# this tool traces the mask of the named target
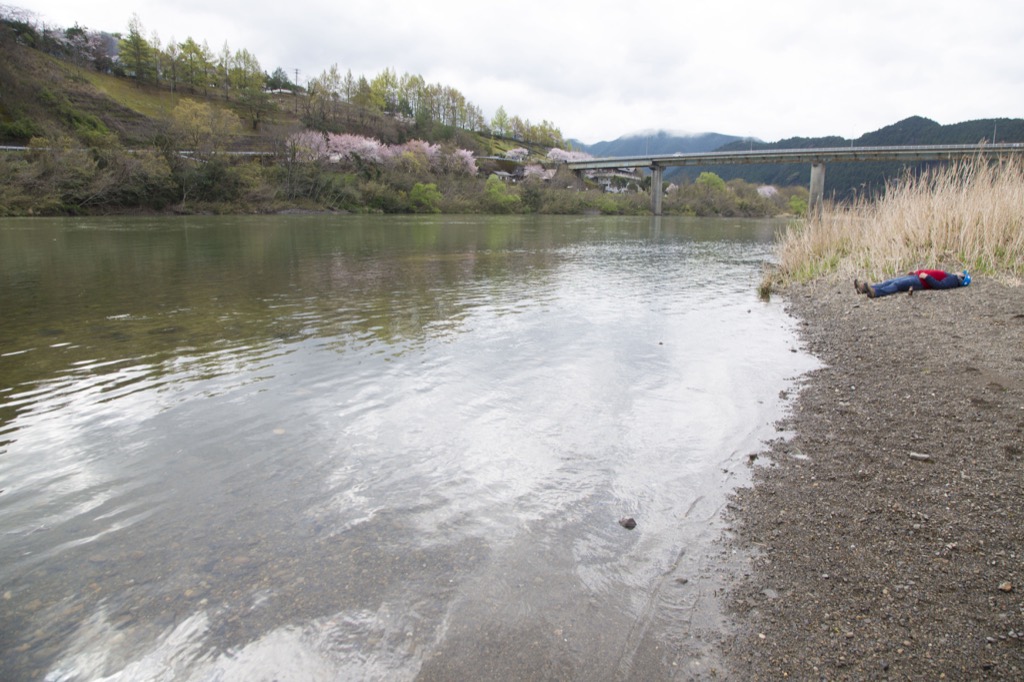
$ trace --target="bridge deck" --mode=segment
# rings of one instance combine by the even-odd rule
[[[1000,143],[983,145],[930,145],[887,147],[851,147],[761,150],[613,157],[567,162],[566,166],[572,170],[589,170],[628,167],[657,167],[723,165],[765,163],[813,163],[887,161],[954,160],[976,155],[1000,156],[1007,154],[1024,152],[1024,143]]]

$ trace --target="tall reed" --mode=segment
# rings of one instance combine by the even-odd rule
[[[1024,275],[1024,163],[1017,157],[999,161],[976,158],[929,170],[919,174],[905,173],[900,179],[889,182],[883,195],[877,199],[861,198],[848,203],[826,205],[819,216],[790,225],[780,238],[777,248],[778,264],[766,270],[761,289],[763,296],[773,287],[823,277],[859,276],[873,281],[926,266],[954,271],[965,269],[1017,281]]]

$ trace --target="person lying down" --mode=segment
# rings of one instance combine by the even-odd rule
[[[885,296],[905,291],[911,294],[916,290],[929,289],[948,289],[968,286],[971,281],[971,277],[967,270],[957,273],[948,273],[942,270],[926,270],[922,269],[894,278],[873,284],[855,278],[854,283],[856,292],[872,298]]]

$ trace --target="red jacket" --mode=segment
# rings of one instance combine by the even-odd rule
[[[940,282],[950,274],[941,270],[916,270],[913,274],[918,276],[924,288],[929,289],[933,288],[926,278],[922,278],[921,275],[924,274],[939,282]]]

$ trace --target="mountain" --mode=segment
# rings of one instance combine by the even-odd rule
[[[665,155],[677,153],[696,153],[713,151],[725,145],[749,139],[736,136],[716,133],[681,134],[660,130],[622,136],[612,141],[603,141],[588,145],[575,140],[570,140],[573,149],[586,152],[596,157],[636,156],[645,155]]]
[[[812,138],[794,137],[770,143],[747,139],[731,141],[714,151],[724,151],[821,148],[860,146],[896,146],[950,144],[975,144],[987,140],[1017,143],[1024,143],[1024,119],[984,119],[944,125],[920,116],[914,116],[853,139],[835,136]],[[753,183],[785,186],[809,184],[810,168],[808,164],[756,164],[677,168],[666,172],[666,179],[677,182],[695,179],[703,171],[713,172],[726,180],[739,178]],[[887,180],[898,177],[908,168],[903,163],[834,163],[827,166],[825,177],[825,194],[845,198],[858,193],[873,193],[883,189]],[[913,169],[919,170],[938,162],[926,162],[911,165]]]

